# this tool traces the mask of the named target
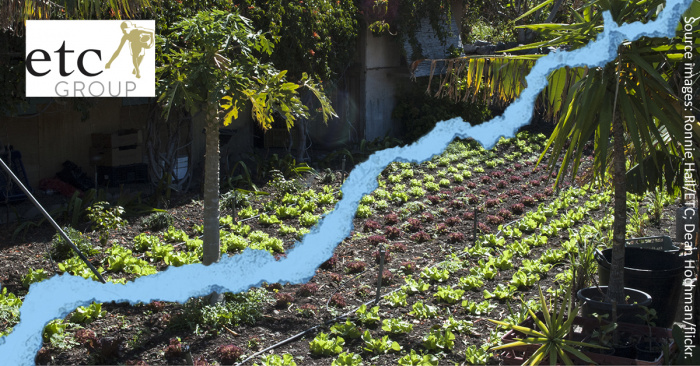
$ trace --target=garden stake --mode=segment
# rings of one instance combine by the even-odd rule
[[[344,181],[346,177],[345,167],[346,161],[346,157],[344,154],[342,158],[342,164],[341,169],[342,173],[343,179]]]
[[[86,264],[102,283],[107,283],[101,275],[87,259],[81,251],[76,246],[49,214],[11,170],[1,158],[0,160],[0,165],[21,189],[34,205],[52,225],[69,245],[79,256],[82,261],[86,263]]]
[[[385,248],[383,244],[380,244],[379,248],[380,260],[378,279],[376,294],[375,301],[375,305],[377,305],[380,299],[381,288],[382,282],[382,276],[384,264],[385,256]]]
[[[475,204],[474,209],[474,219],[473,236],[474,240],[473,244],[476,245],[477,237],[478,220],[477,211],[477,207]]]

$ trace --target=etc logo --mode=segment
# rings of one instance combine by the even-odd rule
[[[118,21],[108,20],[28,20],[26,27],[26,97],[155,97],[155,21],[151,20]]]

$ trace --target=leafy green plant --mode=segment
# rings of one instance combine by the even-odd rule
[[[28,273],[22,277],[22,284],[25,288],[29,288],[32,283],[37,283],[49,278],[48,277],[48,273],[43,269],[39,269],[35,270],[32,268],[30,268]]]
[[[337,323],[331,326],[330,330],[331,334],[343,337],[344,338],[353,339],[358,338],[362,335],[356,325],[349,320],[344,323]]]
[[[268,216],[266,213],[262,213],[258,218],[258,222],[263,225],[267,225],[280,224],[280,220],[276,217],[278,216],[272,215]]]
[[[297,366],[297,364],[294,360],[294,357],[290,354],[282,354],[282,356],[274,354],[266,355],[261,357],[262,366]]]
[[[114,245],[105,252],[108,265],[107,270],[114,272],[118,272],[122,271],[128,273],[135,274],[139,276],[151,275],[157,273],[156,268],[143,259],[138,259],[132,256],[132,251],[119,245]]]
[[[361,338],[365,343],[363,348],[365,351],[377,354],[382,354],[394,351],[395,352],[400,351],[402,347],[397,342],[389,340],[389,336],[384,336],[380,338],[373,338],[367,329],[363,334]]]
[[[480,277],[473,275],[468,276],[460,278],[457,285],[460,288],[464,290],[473,290],[478,289],[482,287],[484,283]]]
[[[573,306],[571,301],[557,309],[554,305],[548,305],[540,287],[538,289],[542,315],[542,320],[528,307],[528,311],[536,324],[537,329],[490,319],[488,320],[509,329],[515,330],[523,334],[526,338],[516,338],[514,342],[491,348],[491,350],[499,350],[524,345],[538,345],[539,347],[522,365],[538,365],[548,357],[550,364],[555,364],[560,359],[567,365],[574,365],[569,353],[590,364],[596,363],[576,348],[580,346],[598,348],[604,347],[588,343],[580,342],[571,340],[566,337],[572,330],[572,326],[579,309]]]
[[[454,304],[461,300],[465,292],[464,290],[459,289],[455,289],[449,286],[439,286],[438,291],[433,295],[440,301],[449,304]]]
[[[528,274],[523,271],[518,271],[513,274],[510,284],[516,288],[520,289],[529,287],[534,285],[540,279],[539,275],[533,274]]]
[[[436,317],[438,313],[437,307],[429,305],[424,304],[423,301],[419,300],[412,305],[412,310],[409,314],[419,319],[427,319]]]
[[[317,355],[327,356],[336,354],[340,354],[342,351],[342,347],[345,343],[344,339],[340,337],[329,338],[328,334],[321,332],[309,343],[311,353]]]
[[[393,334],[403,334],[411,332],[413,328],[412,324],[399,318],[391,318],[389,319],[384,319],[382,323],[382,330],[388,333]]]
[[[512,286],[503,284],[498,284],[495,289],[491,292],[486,289],[483,291],[483,295],[484,299],[488,299],[495,298],[500,300],[509,299],[512,297],[515,292],[516,288]]]
[[[101,309],[102,304],[93,302],[87,307],[79,306],[71,316],[70,318],[70,322],[80,324],[87,324],[91,323],[95,320],[102,317],[108,313]]]
[[[183,231],[170,226],[163,235],[163,239],[167,242],[178,243],[186,242],[189,238],[189,236]]]
[[[415,350],[411,349],[410,353],[400,358],[397,362],[399,366],[437,366],[439,363],[439,359],[435,355],[429,354],[421,355],[417,354]]]
[[[430,287],[429,283],[425,283],[422,279],[414,280],[410,275],[405,278],[405,283],[406,283],[403,287],[407,294],[412,294],[421,293],[427,291]]]
[[[93,230],[99,231],[102,245],[106,245],[109,235],[110,230],[114,230],[126,225],[127,221],[121,218],[124,213],[124,208],[120,206],[111,206],[109,203],[102,201],[95,203],[87,209],[87,216],[93,225]]]
[[[70,227],[65,227],[63,230],[73,243],[84,255],[89,256],[96,255],[101,251],[97,248],[92,246],[89,238],[79,231]],[[75,253],[66,240],[58,233],[52,237],[51,258],[55,261],[61,261],[73,257],[77,257],[77,253]]]
[[[145,228],[152,231],[158,231],[173,225],[173,216],[169,213],[164,211],[160,211],[151,214],[143,219],[140,224]]]
[[[479,303],[474,302],[469,300],[465,300],[462,302],[462,306],[469,314],[478,315],[476,316],[484,315],[488,314],[491,310],[497,306],[495,304],[491,304],[489,300],[485,300]]]
[[[161,245],[160,239],[156,236],[149,235],[145,233],[141,233],[133,238],[134,249],[137,251],[142,252],[157,246]]]
[[[52,346],[63,350],[71,348],[78,345],[78,344],[70,334],[66,333],[66,328],[67,330],[71,323],[64,323],[63,319],[54,319],[45,326],[42,335],[44,342],[50,342]]]
[[[396,291],[384,297],[384,299],[388,302],[391,307],[395,307],[406,306],[407,304],[407,293],[403,291]]]
[[[484,365],[489,363],[491,356],[487,349],[485,349],[476,345],[470,345],[465,350],[465,358],[466,362],[470,365]]]
[[[253,324],[263,316],[265,305],[273,301],[268,292],[264,289],[253,289],[246,292],[236,294],[228,293],[223,294],[225,301],[214,305],[210,305],[204,299],[196,298],[190,299],[184,306],[183,313],[170,323],[176,325],[180,324],[185,326],[192,330],[205,329],[211,329],[218,333],[225,326],[238,326],[244,324]]]
[[[378,314],[379,310],[379,306],[376,306],[368,310],[366,304],[362,304],[356,311],[355,313],[357,317],[358,321],[364,325],[369,326],[376,324],[381,320]]]
[[[0,331],[0,336],[4,336],[12,332],[12,326],[18,322],[20,313],[19,310],[23,301],[13,294],[7,292],[7,287],[3,287],[0,293],[0,321],[6,328]]]
[[[343,353],[339,354],[337,358],[332,362],[331,366],[359,366],[363,364],[362,358],[359,354],[343,352]]]
[[[451,351],[454,347],[455,336],[451,331],[446,329],[434,328],[429,331],[423,338],[423,347],[431,351]]]
[[[443,323],[442,327],[454,333],[470,333],[473,326],[473,322],[466,320],[459,320],[453,319],[455,318],[451,316]]]
[[[444,269],[440,269],[436,267],[433,267],[424,269],[421,273],[421,277],[426,279],[430,279],[431,281],[440,282],[444,282],[448,280],[450,275],[448,270]]]
[[[315,215],[308,212],[304,212],[300,215],[299,220],[299,224],[305,227],[310,227],[314,225],[319,221],[320,217],[319,215]]]

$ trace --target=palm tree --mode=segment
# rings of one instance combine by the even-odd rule
[[[548,116],[557,118],[558,122],[540,158],[541,162],[550,147],[554,153],[549,157],[549,167],[553,172],[562,151],[563,159],[559,168],[555,184],[559,185],[571,166],[571,177],[577,175],[585,145],[592,137],[595,145],[594,174],[601,181],[605,179],[605,173],[611,168],[614,193],[613,247],[608,301],[624,302],[624,257],[626,226],[626,163],[628,159],[641,170],[642,176],[651,176],[648,166],[645,173],[643,163],[651,158],[653,166],[660,167],[663,162],[658,156],[682,156],[683,124],[677,92],[669,84],[669,79],[677,69],[677,63],[683,59],[683,39],[680,35],[673,39],[645,38],[620,45],[616,59],[603,67],[595,68],[560,69],[550,74],[548,87],[542,93],[540,101],[547,109]],[[463,100],[476,97],[479,90],[494,103],[503,103],[515,98],[523,87],[522,80],[539,55],[447,59],[447,73],[440,80],[438,95]],[[505,51],[509,52],[551,46],[575,49],[586,45],[602,31],[603,12],[609,11],[614,21],[620,24],[636,21],[648,22],[655,19],[665,4],[664,0],[653,0],[639,3],[620,0],[594,0],[572,13],[577,21],[571,24],[534,24],[520,27],[539,32],[542,41]],[[696,128],[692,136],[695,146],[700,142],[700,136]],[[532,10],[540,9],[553,1],[548,0]],[[691,152],[695,161],[700,159],[696,149]]]
[[[157,90],[166,121],[173,108],[183,108],[191,114],[203,113],[205,117],[205,130],[204,225],[203,264],[210,265],[220,258],[219,224],[219,126],[231,123],[242,109],[252,105],[253,119],[264,129],[269,129],[276,114],[286,120],[288,129],[292,127],[296,118],[308,115],[307,107],[303,105],[298,97],[298,89],[303,88],[311,90],[322,104],[324,121],[335,114],[326,97],[313,82],[304,75],[299,83],[288,82],[285,77],[286,71],[278,71],[269,64],[260,63],[255,55],[261,53],[271,54],[274,44],[263,34],[252,29],[250,21],[239,14],[216,10],[208,12],[200,12],[193,17],[175,23],[166,34],[158,37],[158,61],[161,65],[157,70]]]

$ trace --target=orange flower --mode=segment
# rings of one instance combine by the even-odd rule
[[[310,49],[309,52],[313,57],[315,55],[315,51],[312,49]]]
[[[318,32],[313,32],[313,37],[316,38],[320,38],[320,36],[316,33]]]

